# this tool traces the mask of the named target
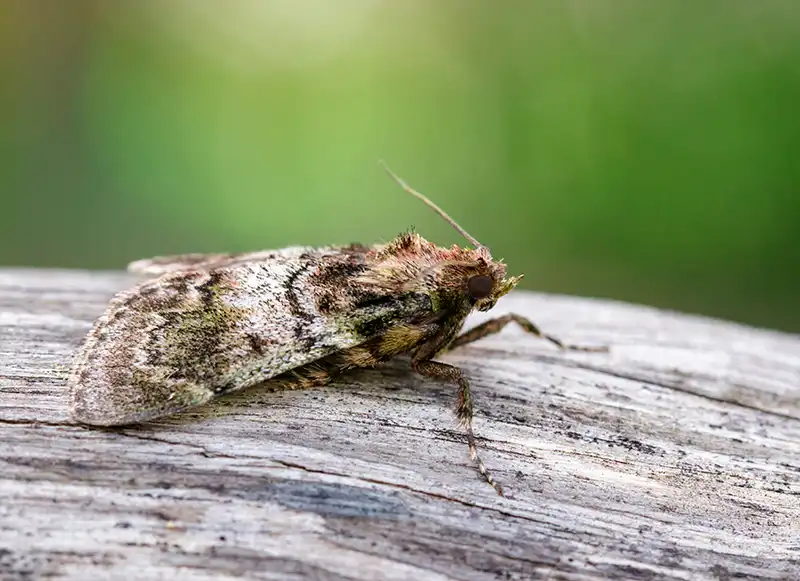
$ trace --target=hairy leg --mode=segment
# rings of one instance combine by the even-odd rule
[[[470,456],[477,466],[478,470],[485,480],[496,490],[499,495],[503,495],[503,490],[500,484],[495,481],[478,454],[476,441],[472,426],[473,411],[471,394],[468,382],[462,371],[455,366],[431,360],[412,360],[412,367],[416,372],[425,377],[439,381],[453,383],[459,386],[458,404],[456,410],[457,417],[464,428],[466,432]]]
[[[551,335],[543,333],[537,326],[528,319],[522,316],[511,313],[485,322],[466,332],[459,336],[449,345],[448,350],[462,346],[488,336],[499,332],[508,324],[513,321],[519,325],[523,330],[536,336],[545,339],[559,347],[559,349],[589,352],[607,352],[608,348],[604,346],[592,347],[582,346],[565,343],[559,339]]]
[[[274,391],[286,389],[303,389],[325,385],[349,371],[358,368],[369,368],[381,362],[371,351],[368,346],[359,345],[327,356],[282,374],[267,382],[264,387],[269,390]]]

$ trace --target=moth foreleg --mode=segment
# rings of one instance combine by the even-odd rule
[[[470,456],[477,466],[478,470],[485,480],[496,490],[499,495],[503,495],[503,490],[501,485],[495,481],[478,454],[476,440],[472,426],[473,411],[472,400],[469,384],[464,374],[459,368],[445,363],[429,360],[412,360],[412,367],[416,372],[425,377],[439,381],[454,383],[459,386],[458,402],[456,413],[459,420],[466,432]]]
[[[449,345],[448,350],[454,349],[488,336],[498,333],[508,324],[513,321],[527,332],[551,342],[563,350],[569,350],[589,352],[607,352],[609,347],[601,346],[583,346],[566,343],[551,335],[544,333],[533,323],[523,316],[511,313],[485,322],[465,332],[459,336]]]

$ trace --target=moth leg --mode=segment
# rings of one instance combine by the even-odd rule
[[[567,350],[589,352],[608,352],[608,346],[583,346],[566,343],[551,335],[544,333],[533,323],[523,316],[511,313],[485,322],[460,335],[449,345],[448,350],[459,347],[499,332],[508,324],[513,321],[527,332],[544,339],[554,344],[562,350]]]
[[[339,375],[335,369],[327,369],[321,365],[317,364],[311,364],[289,372],[276,378],[270,385],[272,391],[306,389],[327,385]]]
[[[460,423],[464,428],[467,436],[470,457],[477,466],[478,470],[483,477],[496,491],[499,495],[503,496],[503,490],[501,485],[495,481],[478,454],[476,440],[472,426],[473,410],[472,397],[467,379],[459,368],[445,363],[429,360],[412,360],[412,368],[422,376],[439,381],[454,383],[459,386],[458,401],[456,413]]]

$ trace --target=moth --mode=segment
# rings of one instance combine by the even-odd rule
[[[427,379],[452,383],[457,390],[456,416],[465,430],[469,454],[483,478],[502,496],[503,490],[480,458],[472,426],[473,400],[467,378],[460,368],[436,359],[438,355],[498,332],[513,321],[530,334],[546,339],[563,350],[602,351],[606,348],[571,345],[543,332],[527,318],[509,313],[459,334],[471,311],[488,311],[521,280],[521,276],[507,277],[506,266],[432,201],[409,186],[384,164],[385,171],[407,192],[422,201],[456,229],[473,247],[439,247],[415,233],[403,233],[386,244],[288,248],[241,254],[193,254],[153,258],[132,263],[128,270],[155,277],[116,295],[94,325],[79,352],[68,381],[73,419],[86,425],[109,426],[139,423],[201,405],[220,396],[258,384],[284,389],[319,387],[353,369],[372,367],[402,354],[410,356],[410,368]]]

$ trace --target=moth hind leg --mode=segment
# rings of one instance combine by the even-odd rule
[[[271,392],[290,390],[308,389],[327,385],[341,374],[340,370],[335,366],[325,364],[325,359],[314,362],[286,372],[266,381],[264,385],[265,389]]]
[[[470,457],[475,464],[482,477],[494,488],[499,495],[503,496],[503,488],[493,477],[486,467],[477,450],[477,443],[472,426],[473,412],[472,397],[468,381],[462,371],[457,367],[445,363],[429,360],[412,360],[412,368],[422,376],[439,381],[457,384],[459,388],[456,414],[466,433]]]
[[[608,352],[608,346],[583,346],[564,342],[555,336],[544,333],[530,320],[518,314],[510,313],[497,318],[486,321],[460,335],[449,345],[448,351],[500,332],[509,323],[514,322],[527,332],[552,343],[563,350],[590,352]]]
[[[287,372],[269,381],[273,390],[284,389],[304,389],[323,386],[340,377],[347,372],[357,368],[371,367],[380,361],[372,355],[369,349],[363,346],[356,346],[345,350],[337,352]]]

